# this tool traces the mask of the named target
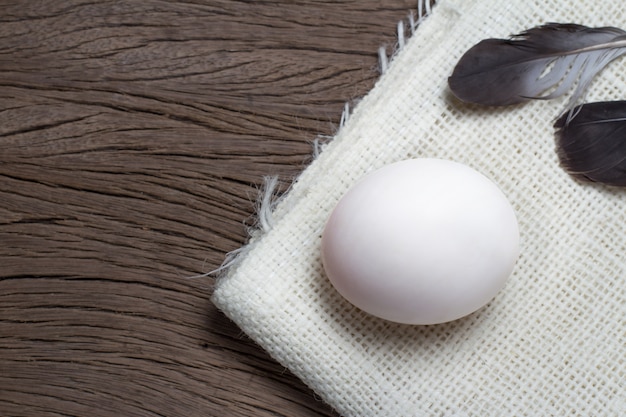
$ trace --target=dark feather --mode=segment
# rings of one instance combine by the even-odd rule
[[[590,103],[579,106],[573,109],[572,113],[566,112],[555,122],[558,156],[564,169],[572,175],[580,179],[618,186],[626,186],[626,101],[612,101]]]
[[[531,99],[549,99],[563,95],[577,83],[576,89],[571,98],[569,107],[579,99],[594,76],[612,60],[626,53],[626,31],[612,27],[591,28],[579,25],[551,23],[546,25],[533,28],[509,39],[490,39],[484,40],[468,50],[459,61],[448,81],[450,88],[454,95],[463,101],[486,105],[506,105],[518,103]]]

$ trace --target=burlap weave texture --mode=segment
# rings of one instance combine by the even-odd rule
[[[486,37],[504,37],[547,22],[568,22],[594,26],[626,26],[626,11],[621,0],[509,0],[440,0],[368,96],[362,100],[347,123],[317,159],[307,168],[275,210],[276,226],[255,241],[254,245],[217,285],[212,301],[270,354],[298,376],[344,416],[468,416],[626,416],[626,190],[578,183],[560,169],[555,151],[553,123],[568,99],[537,101],[509,108],[493,109],[464,105],[452,98],[446,81],[459,57],[471,46]],[[518,216],[521,235],[521,255],[506,286],[487,307],[463,319],[440,326],[411,326],[395,324],[369,316],[350,305],[334,290],[324,275],[319,250],[321,231],[332,208],[351,185],[367,173],[390,162],[416,157],[438,157],[465,163],[491,178],[506,193]],[[611,64],[592,84],[586,101],[626,99],[626,63],[620,60]]]

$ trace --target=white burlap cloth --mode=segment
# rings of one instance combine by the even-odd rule
[[[343,416],[508,416],[626,416],[626,190],[578,183],[561,170],[556,157],[552,124],[568,99],[532,102],[511,108],[491,109],[462,105],[450,96],[446,80],[460,56],[471,46],[486,37],[504,37],[547,22],[569,22],[589,25],[626,27],[626,10],[621,0],[441,0],[395,59],[370,94],[362,100],[338,135],[301,176],[275,210],[276,224],[269,232],[254,240],[254,245],[217,284],[212,301],[276,359],[304,381]],[[320,234],[330,212],[345,191],[367,172],[397,160],[423,156],[444,158],[465,163],[490,177],[506,194],[517,212],[521,233],[521,255],[507,285],[487,307],[466,318],[443,325],[427,326],[399,325],[375,318],[351,306],[333,289],[324,274],[320,259]],[[593,83],[586,100],[626,99],[626,61],[613,62]]]

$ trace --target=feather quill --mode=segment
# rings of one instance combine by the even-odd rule
[[[461,57],[448,81],[449,86],[454,95],[462,101],[479,104],[498,106],[514,104],[533,99],[551,99],[563,95],[576,85],[567,108],[572,107],[580,98],[595,75],[613,60],[626,53],[626,32],[618,28],[608,27],[592,28],[575,24],[552,23],[530,29],[509,39],[485,39],[471,48]]]
[[[562,167],[573,176],[579,179],[617,186],[626,186],[626,101],[610,101],[589,103],[578,106],[573,110],[574,117],[566,112],[555,122],[557,151]]]

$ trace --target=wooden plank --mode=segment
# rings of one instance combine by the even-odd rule
[[[278,175],[283,190],[310,160],[315,136],[334,133],[344,104],[364,95],[377,79],[377,50],[380,45],[394,46],[396,23],[416,7],[415,1],[294,1],[250,2],[230,0],[162,1],[69,1],[0,2],[0,416],[331,416],[336,414],[306,387],[253,343],[209,303],[212,280],[187,278],[219,266],[226,253],[243,245],[253,212],[253,201],[265,175]]]

